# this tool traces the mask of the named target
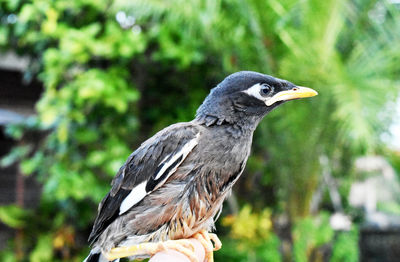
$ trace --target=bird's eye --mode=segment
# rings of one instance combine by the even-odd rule
[[[261,85],[261,87],[260,91],[261,95],[265,96],[271,94],[273,91],[273,87],[269,86],[269,85],[264,83],[264,84]]]

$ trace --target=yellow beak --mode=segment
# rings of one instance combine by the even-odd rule
[[[284,101],[302,98],[311,97],[318,95],[318,93],[314,90],[310,88],[300,86],[296,86],[290,90],[282,91],[276,94],[267,100],[266,99],[265,105],[270,106],[275,103],[279,101]]]

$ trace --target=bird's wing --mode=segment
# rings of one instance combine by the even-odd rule
[[[93,243],[99,236],[118,216],[122,215],[131,208],[139,203],[144,197],[164,184],[167,179],[171,176],[190,153],[197,145],[200,132],[198,127],[190,123],[179,123],[166,128],[155,135],[146,141],[135,151],[130,156],[126,162],[120,169],[112,182],[112,188],[99,205],[98,214],[91,233],[89,237],[89,242]]]

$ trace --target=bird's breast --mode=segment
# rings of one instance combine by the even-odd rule
[[[186,213],[184,221],[190,221],[195,224],[187,225],[192,228],[197,228],[203,225],[207,231],[209,226],[212,226],[215,217],[221,208],[223,202],[233,185],[239,178],[244,169],[249,153],[250,145],[241,141],[234,142],[225,141],[216,138],[214,141],[204,141],[199,143],[196,149],[202,152],[202,154],[195,154],[190,157],[197,155],[197,159],[192,161],[196,162],[192,169],[189,179],[190,181],[186,191],[189,206]],[[179,225],[186,223],[177,223]]]
[[[214,224],[214,219],[222,207],[223,202],[229,193],[231,188],[238,179],[243,171],[249,155],[251,143],[251,139],[244,137],[240,139],[231,139],[229,136],[216,132],[206,135],[201,138],[193,151],[182,164],[171,179],[178,181],[182,181],[185,185],[179,198],[179,202],[178,209],[174,211],[174,217],[172,220],[170,231],[172,238],[189,237],[194,233],[201,230],[210,230]]]

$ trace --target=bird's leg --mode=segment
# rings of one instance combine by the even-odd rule
[[[196,239],[203,245],[205,249],[207,262],[212,262],[214,261],[213,256],[213,251],[215,251],[219,250],[222,246],[222,244],[217,235],[212,233],[208,233],[208,232],[204,230],[197,233],[192,237]]]
[[[199,262],[197,258],[194,253],[194,246],[189,240],[185,239],[178,240],[169,240],[164,242],[150,243],[152,242],[144,243],[127,247],[117,247],[112,249],[107,253],[103,255],[110,261],[120,258],[138,255],[149,255],[151,256],[157,253],[168,249],[172,249],[177,251],[187,256],[191,262]]]

